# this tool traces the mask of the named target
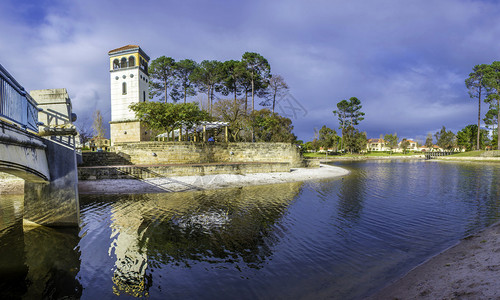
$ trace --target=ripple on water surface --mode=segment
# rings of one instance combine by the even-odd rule
[[[6,276],[0,278],[13,287],[2,286],[1,296],[25,296],[48,291],[53,295],[66,296],[71,295],[85,299],[109,299],[119,295],[126,298],[145,297],[152,299],[172,298],[176,299],[195,298],[205,299],[308,298],[357,299],[370,293],[461,238],[497,220],[499,215],[500,167],[495,165],[446,164],[421,161],[368,161],[364,162],[345,162],[336,164],[351,170],[351,174],[338,179],[221,190],[163,194],[129,195],[80,195],[82,227],[79,234],[69,235],[59,231],[33,231],[29,234],[22,231],[22,199],[1,201],[0,240],[0,274],[18,274],[7,281]]]

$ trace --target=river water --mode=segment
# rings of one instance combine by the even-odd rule
[[[80,195],[82,225],[79,231],[40,228],[22,231],[22,196],[0,196],[0,299],[62,298],[103,299],[123,298],[182,299],[360,299],[372,293],[433,255],[451,246],[467,235],[474,233],[498,220],[500,212],[500,165],[490,164],[445,163],[419,160],[383,160],[334,163],[351,171],[349,175],[337,179],[208,191],[162,194],[130,195]]]

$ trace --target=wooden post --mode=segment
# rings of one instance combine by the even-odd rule
[[[203,125],[203,141],[206,142],[207,141],[206,132],[206,125]]]
[[[179,142],[182,141],[182,125],[179,129],[179,139],[178,140]]]
[[[228,143],[228,127],[226,124],[225,129],[225,142]]]

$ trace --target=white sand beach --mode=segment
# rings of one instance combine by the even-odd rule
[[[141,180],[127,179],[98,180],[90,181],[79,181],[79,194],[114,194],[147,193],[176,192],[228,188],[241,187],[251,185],[275,184],[279,183],[303,181],[339,177],[347,175],[350,172],[340,167],[325,165],[321,165],[320,168],[297,168],[293,169],[289,172],[263,173],[256,173],[240,175],[232,174],[223,174],[199,176],[182,176],[159,178],[154,178]]]

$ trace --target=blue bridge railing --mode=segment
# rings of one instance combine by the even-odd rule
[[[4,118],[21,126],[22,128],[32,130],[30,131],[38,132],[38,110],[36,102],[33,99],[25,90],[8,72],[0,63],[0,117]]]

